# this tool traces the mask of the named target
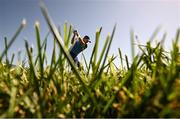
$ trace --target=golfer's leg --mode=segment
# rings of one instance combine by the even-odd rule
[[[79,68],[80,64],[80,63],[77,56],[76,58],[75,56],[74,61],[75,59],[75,63]]]
[[[70,55],[74,61],[75,56],[76,57],[74,53],[70,52]]]

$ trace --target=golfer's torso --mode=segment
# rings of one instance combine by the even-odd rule
[[[80,41],[76,41],[75,43],[70,50],[70,52],[74,53],[76,56],[82,51],[87,48],[87,45],[80,44],[82,43]]]

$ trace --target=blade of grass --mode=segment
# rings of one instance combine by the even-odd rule
[[[105,43],[102,51],[99,59],[95,70],[94,71],[96,72],[92,72],[96,75],[97,74],[99,69],[100,69],[100,65],[102,61],[103,57],[108,45],[110,37],[110,35],[108,35],[106,39],[106,42]]]
[[[54,43],[52,56],[50,68],[50,72],[48,78],[47,79],[53,78],[52,77],[52,76],[56,68],[56,64],[53,69],[53,64],[55,64],[56,60],[56,56],[55,58],[56,54],[56,42],[54,38]]]
[[[42,50],[44,46],[44,52],[42,58],[43,56],[42,60],[43,58],[43,62],[44,64],[46,53],[47,43],[47,39],[50,33],[50,31],[47,32],[49,33],[47,33],[41,46],[41,49],[39,50]],[[35,66],[37,64],[38,60],[39,57],[36,57],[35,62]]]
[[[5,43],[5,47],[6,51],[5,54],[6,60],[6,64],[9,65],[9,61],[7,52],[8,48],[7,43],[7,37],[4,38]]]
[[[105,65],[103,69],[103,70],[111,64],[109,63],[113,63],[113,61],[118,57],[116,56],[114,57],[112,57],[110,61],[109,60],[108,64]],[[117,68],[117,67],[116,66],[116,68]]]
[[[99,41],[100,35],[102,28],[102,26],[96,33],[96,41],[97,41],[95,45],[97,45],[95,47],[94,58],[93,63],[96,64],[97,55],[98,51]]]
[[[96,39],[95,42],[95,46],[94,44],[93,50],[91,54],[91,55],[88,68],[87,75],[89,75],[91,65],[93,65],[95,64],[92,64],[93,61],[93,57],[95,53],[96,51],[97,53],[96,49],[98,48],[96,48],[99,41],[99,39]],[[102,28],[102,26],[99,30],[99,31],[96,32],[101,32]],[[100,33],[99,34],[100,36]]]
[[[11,67],[12,65],[14,60],[15,54],[13,53],[11,58],[10,65]]]
[[[126,54],[125,57],[127,67],[128,71],[130,69],[129,64],[128,58]]]
[[[107,103],[104,107],[104,110],[103,108],[102,112],[104,115],[106,113],[108,109],[112,104],[115,99],[116,95],[114,94]]]
[[[44,41],[46,41],[44,45],[43,55],[42,58],[44,64],[45,60],[47,65],[47,62],[46,54],[47,44],[47,40]]]
[[[70,25],[68,35],[66,45],[68,49],[68,47],[70,42],[70,38],[72,34],[73,30],[72,25]]]
[[[104,59],[102,65],[98,74],[97,78],[100,79],[101,75],[103,71],[103,68],[105,64],[107,57],[108,54],[110,49],[111,45],[114,35],[116,28],[116,23],[113,29],[112,33],[110,37],[110,39],[106,52],[104,56]]]
[[[17,37],[25,26],[26,25],[26,21],[27,20],[23,19],[20,26],[19,27],[10,41],[7,45],[7,48],[5,48],[0,57],[0,60],[1,62],[5,54],[11,46]]]
[[[134,39],[134,32],[132,28],[130,32],[130,38],[131,36],[130,40],[131,38],[131,48],[132,60],[133,61],[135,54]]]
[[[32,53],[30,52],[28,43],[25,39],[25,44],[26,50],[28,57],[30,67],[31,75],[30,74],[32,81],[31,82],[34,86],[34,83],[37,89],[38,85],[37,87],[38,83],[37,80],[36,82],[37,76],[34,65],[32,59]],[[38,96],[40,94],[38,90],[37,93],[38,91]]]
[[[65,22],[64,25],[64,43],[66,48],[68,48],[67,43],[67,22]]]
[[[138,64],[138,57],[137,55],[134,59],[132,64],[128,71],[129,73],[129,75],[127,75],[125,84],[123,84],[127,87],[131,87],[132,83],[131,82],[135,79],[135,75],[137,70]],[[127,58],[127,60],[128,60],[128,59]]]
[[[122,70],[124,66],[123,65],[123,61],[122,54],[120,48],[118,48],[119,55],[121,62]]]
[[[49,37],[50,31],[47,32],[49,33],[47,33],[41,46],[41,50],[47,43],[47,38]]]
[[[88,65],[85,57],[83,53],[82,54],[85,64],[87,70],[88,69]]]
[[[43,66],[44,68],[43,63],[43,61],[41,49],[41,42],[40,33],[40,29],[39,22],[36,22],[35,25],[36,38],[38,53],[39,64],[40,74],[41,78],[43,78],[43,71],[44,73],[43,69],[44,70]]]

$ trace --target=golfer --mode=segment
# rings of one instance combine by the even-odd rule
[[[77,56],[78,56],[79,52],[80,53],[87,48],[87,44],[88,42],[91,43],[89,36],[85,35],[82,39],[80,36],[77,31],[78,30],[74,30],[73,32],[73,36],[71,42],[72,45],[70,49],[69,50],[71,56],[77,66],[80,67],[80,63]]]

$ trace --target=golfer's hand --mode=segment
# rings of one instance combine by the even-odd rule
[[[74,35],[77,35],[78,37],[78,33],[77,30],[75,30],[73,31]]]

